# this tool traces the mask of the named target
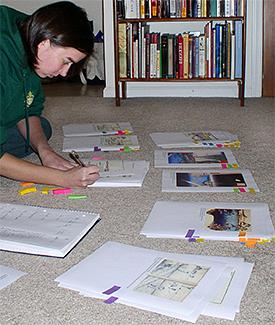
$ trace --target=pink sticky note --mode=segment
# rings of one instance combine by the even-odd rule
[[[239,188],[240,192],[245,192],[247,191],[243,188]]]
[[[57,189],[53,190],[53,193],[54,195],[63,194],[71,193],[71,188],[67,188],[63,189]]]
[[[226,164],[223,164],[221,165],[223,169],[227,169],[228,168]]]
[[[98,156],[94,156],[94,157],[91,158],[94,159],[106,159],[107,161],[107,158]]]

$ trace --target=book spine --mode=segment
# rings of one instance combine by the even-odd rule
[[[150,78],[150,33],[146,33],[146,78]]]
[[[211,17],[217,17],[217,2],[220,0],[211,0],[210,7],[210,11]]]
[[[151,0],[145,0],[145,18],[149,19],[150,17],[151,19]]]
[[[162,47],[162,77],[164,78],[168,78],[168,34],[163,34],[162,37],[162,43],[161,41]]]
[[[203,34],[202,33],[199,37],[199,76],[200,78],[204,78],[205,76],[205,35]]]
[[[169,18],[170,16],[170,0],[162,0],[162,18]]]
[[[153,18],[157,18],[158,16],[158,1],[156,0],[152,0],[151,3],[151,17]]]
[[[242,21],[240,20],[236,20],[235,23],[235,28],[236,42],[236,46],[235,65],[235,78],[242,78]]]
[[[137,18],[137,11],[136,0],[126,0],[125,5],[125,17],[126,19]]]
[[[183,79],[183,37],[180,33],[177,37],[178,37],[178,77],[179,79]]]
[[[145,0],[140,0],[140,19],[145,19]]]
[[[187,79],[189,76],[189,34],[187,33],[183,33],[183,78]]]
[[[193,38],[190,34],[189,37],[189,73],[188,77],[191,78],[193,77]]]
[[[174,76],[174,38],[172,34],[168,35],[168,78],[173,78]]]
[[[226,47],[227,54],[226,59],[227,57],[227,67],[226,72],[227,70],[226,77],[229,78],[231,77],[231,23],[229,22],[228,21],[226,25],[227,29],[227,49]]]
[[[118,24],[118,37],[119,57],[119,74],[121,78],[126,78],[127,76],[127,24],[125,23],[122,23]]]
[[[161,34],[159,33],[157,33],[157,41],[156,58],[156,76],[157,78],[161,78],[162,74],[161,73]]]
[[[170,18],[176,18],[176,0],[170,0]]]
[[[181,0],[181,16],[182,18],[186,18],[187,16],[187,0]]]
[[[124,0],[117,0],[117,15],[118,19],[124,19],[125,17],[125,5]]]

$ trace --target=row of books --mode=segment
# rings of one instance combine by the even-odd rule
[[[242,78],[242,51],[243,25],[241,20],[232,21],[216,22],[211,21],[206,24],[203,32],[198,31],[192,32],[185,32],[177,34],[154,32],[149,32],[149,26],[141,22],[127,22],[119,24],[118,32],[119,62],[120,78],[174,78],[178,79],[197,78],[228,78],[233,79]]]
[[[243,16],[244,7],[243,0],[117,0],[117,13],[119,19],[134,19],[169,18],[185,18],[190,17],[194,18],[201,17],[234,17]]]

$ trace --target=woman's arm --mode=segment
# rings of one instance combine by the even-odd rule
[[[80,167],[73,163],[71,163],[62,157],[56,154],[49,145],[46,139],[40,122],[40,118],[35,116],[29,117],[30,131],[30,144],[34,150],[38,153],[42,162],[43,166],[34,164],[5,153],[0,160],[0,172],[2,176],[18,180],[65,187],[86,187],[86,186],[94,183],[99,177],[99,169],[97,166],[91,165],[84,167]],[[21,120],[17,125],[23,136],[26,137],[26,133],[25,120]]]
[[[65,170],[61,170],[34,164],[13,156],[7,153],[5,153],[0,160],[0,171],[1,175],[10,178],[17,180],[37,183],[44,184],[75,188],[84,187],[94,183],[99,177],[98,170],[98,166],[89,165],[85,167],[73,167],[70,169]]]

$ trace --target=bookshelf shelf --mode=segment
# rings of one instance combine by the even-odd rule
[[[126,86],[128,82],[210,82],[235,82],[238,89],[238,97],[240,101],[240,106],[244,106],[245,94],[244,95],[245,83],[245,71],[246,49],[246,0],[235,0],[238,1],[242,1],[242,16],[203,17],[166,18],[118,18],[117,0],[113,0],[114,12],[114,33],[115,77],[115,87],[116,105],[120,107],[120,99],[127,99],[127,90]],[[241,74],[237,78],[234,74],[224,76],[224,72],[217,77],[214,75],[216,70],[215,66],[212,67],[213,62],[211,63],[210,74],[203,76],[194,76],[182,77],[180,78],[178,74],[173,76],[156,77],[140,76],[133,75],[129,76],[129,66],[126,78],[125,75],[121,75],[120,66],[120,36],[119,32],[120,24],[127,25],[135,24],[141,26],[157,23],[162,23],[167,26],[171,24],[179,24],[179,33],[182,33],[182,27],[184,24],[192,22],[204,22],[209,23],[212,29],[212,24],[219,24],[217,25],[226,24],[235,24],[235,22],[241,22],[241,44],[238,45],[241,47],[241,57],[239,57],[239,71],[241,68]],[[223,64],[226,65],[230,68],[223,68],[231,71],[231,66],[235,65],[236,60],[235,57],[233,62]],[[216,53],[216,45],[211,43],[211,51]],[[211,55],[215,61],[219,57],[212,53]],[[223,49],[229,57],[230,55],[227,49]],[[173,64],[178,65],[178,61],[174,61]],[[225,53],[224,57],[219,59],[225,61]],[[140,57],[142,52],[137,50]],[[139,61],[138,66],[141,65],[141,61]],[[167,33],[160,33],[162,35]],[[207,66],[208,62],[204,64]],[[120,90],[120,84],[121,86],[121,93]],[[190,65],[189,69],[192,69]]]

